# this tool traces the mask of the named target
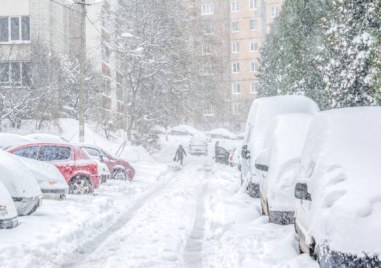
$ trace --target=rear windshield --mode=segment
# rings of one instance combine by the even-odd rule
[[[44,161],[67,160],[70,159],[71,153],[71,149],[70,147],[60,146],[43,146],[42,145],[41,150],[39,157],[39,160]]]

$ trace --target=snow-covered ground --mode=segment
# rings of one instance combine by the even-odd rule
[[[269,224],[267,218],[260,216],[258,200],[252,199],[240,189],[239,173],[236,168],[215,164],[212,159],[215,139],[210,144],[210,153],[207,157],[187,156],[183,168],[172,162],[176,148],[180,143],[187,149],[189,137],[168,136],[168,141],[162,137],[162,150],[150,159],[134,162],[137,172],[136,179],[131,183],[110,180],[91,196],[68,196],[67,200],[61,201],[44,200],[43,205],[31,216],[19,218],[20,226],[11,230],[0,230],[0,267],[313,267],[318,266],[307,255],[298,256],[293,226],[280,226]],[[236,141],[229,141],[231,147],[235,146]]]

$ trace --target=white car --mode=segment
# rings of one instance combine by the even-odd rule
[[[189,146],[189,154],[194,155],[207,155],[208,153],[208,142],[206,137],[202,136],[194,136],[190,139]]]
[[[13,201],[7,189],[4,184],[0,181],[0,229],[8,229],[16,227],[18,224],[18,220],[17,211]]]
[[[213,138],[221,139],[230,139],[234,140],[238,139],[237,135],[236,135],[228,130],[223,128],[219,128],[212,130],[207,133]]]
[[[256,175],[255,161],[257,154],[263,150],[263,145],[270,122],[275,116],[290,113],[296,113],[315,114],[320,111],[318,105],[308,97],[296,95],[291,95],[289,96],[285,96],[265,97],[254,100],[249,113],[246,125],[242,149],[241,150],[242,162],[241,175],[242,179],[245,183],[249,193],[252,197],[259,198],[260,196],[259,179]]]
[[[176,126],[172,128],[171,127],[170,135],[187,136],[195,136],[202,135],[202,133],[196,129],[191,126],[187,125],[178,125],[180,126]]]
[[[37,134],[33,134],[25,135],[25,137],[32,139],[35,141],[53,143],[67,143],[68,141],[62,137],[55,135],[51,134],[39,133],[35,133]]]
[[[42,192],[44,198],[49,199],[65,199],[67,192],[68,194],[69,187],[65,179],[59,170],[52,164],[23,157],[11,154],[11,156],[19,160],[25,164],[33,174],[37,181],[39,185]]]
[[[310,124],[314,116],[307,114],[284,114],[274,118],[269,128],[263,151],[257,156],[256,161],[257,176],[260,178],[260,191],[262,212],[269,217],[270,222],[281,224],[289,224],[294,223],[294,215],[295,205],[294,192],[296,180],[296,174],[302,150]]]
[[[5,185],[15,204],[19,216],[27,215],[31,214],[41,205],[41,201],[42,195],[40,188],[33,173],[22,161],[17,159],[10,154],[4,151],[0,150],[0,181]]]
[[[295,187],[295,196],[297,200],[295,228],[299,236],[299,246],[302,251],[316,257],[322,267],[381,267],[381,181],[380,177],[381,171],[380,161],[381,157],[381,107],[358,107],[325,111],[318,114],[312,121],[302,153],[299,171],[297,175],[298,181]]]

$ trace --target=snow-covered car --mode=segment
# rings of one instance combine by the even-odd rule
[[[236,140],[238,136],[228,130],[223,128],[218,128],[213,130],[212,130],[207,133],[211,136],[211,137],[217,139],[215,138],[222,139],[229,139]]]
[[[194,136],[190,139],[189,146],[189,154],[194,155],[207,155],[208,153],[208,142],[205,136]]]
[[[283,96],[267,97],[256,99],[252,104],[247,120],[245,130],[245,134],[241,151],[242,160],[241,179],[245,183],[249,193],[253,197],[260,198],[259,179],[256,175],[257,171],[255,167],[255,160],[257,156],[263,149],[263,145],[266,135],[268,127],[273,118],[278,115],[290,113],[297,113],[316,114],[319,110],[318,105],[308,97],[296,95],[291,95],[287,96]]]
[[[6,150],[11,147],[23,145],[34,141],[33,139],[23,136],[15,134],[9,133],[0,133],[0,149]]]
[[[17,159],[6,152],[0,149],[0,180],[6,187],[13,200],[17,210],[18,216],[28,215],[32,214],[41,204],[42,193],[39,186],[33,173],[22,161]]]
[[[316,257],[322,267],[381,267],[381,231],[380,227],[381,215],[381,182],[380,178],[381,170],[380,160],[381,156],[381,107],[358,107],[325,111],[318,114],[312,122],[306,139],[301,158],[299,172],[297,173],[298,181],[295,187],[295,196],[298,200],[295,215],[295,226],[299,239],[299,246],[302,251]]]
[[[8,229],[16,227],[18,224],[18,220],[17,211],[11,196],[10,195],[7,189],[4,184],[0,181],[0,229]]]
[[[23,157],[17,156],[12,154],[11,156],[15,157],[24,163],[29,169],[33,174],[37,181],[39,185],[44,198],[51,199],[64,199],[68,192],[69,188],[68,184],[63,176],[57,168],[52,164]]]
[[[202,133],[196,129],[191,126],[187,125],[178,125],[180,126],[176,126],[172,128],[171,127],[170,135],[187,136],[195,136],[202,135]]]
[[[36,141],[42,142],[57,143],[64,143],[68,142],[67,140],[62,137],[55,135],[51,134],[39,133],[35,133],[37,134],[33,134],[25,135],[25,137],[32,139]]]
[[[107,165],[107,167],[113,179],[122,180],[128,180],[126,179],[133,180],[135,173],[135,169],[130,165],[128,161],[114,156],[107,152],[103,149],[95,145],[89,144],[76,144],[80,147],[85,151],[88,156]]]
[[[260,177],[260,193],[262,210],[263,214],[267,215],[271,222],[279,224],[290,224],[294,222],[294,215],[295,205],[294,192],[296,180],[296,174],[301,154],[308,130],[313,117],[312,115],[304,114],[286,114],[275,117],[269,127],[263,150],[256,159],[257,176]]]

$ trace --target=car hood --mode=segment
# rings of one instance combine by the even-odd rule
[[[52,164],[22,157],[17,157],[28,167],[35,177],[41,189],[58,190],[68,190],[68,185],[66,181],[62,175],[56,167]]]
[[[29,169],[23,162],[17,159],[11,154],[4,151],[0,150],[0,181],[5,185],[9,192],[12,197],[23,197],[27,198],[31,197],[40,196],[41,192],[40,188],[33,173]]]

